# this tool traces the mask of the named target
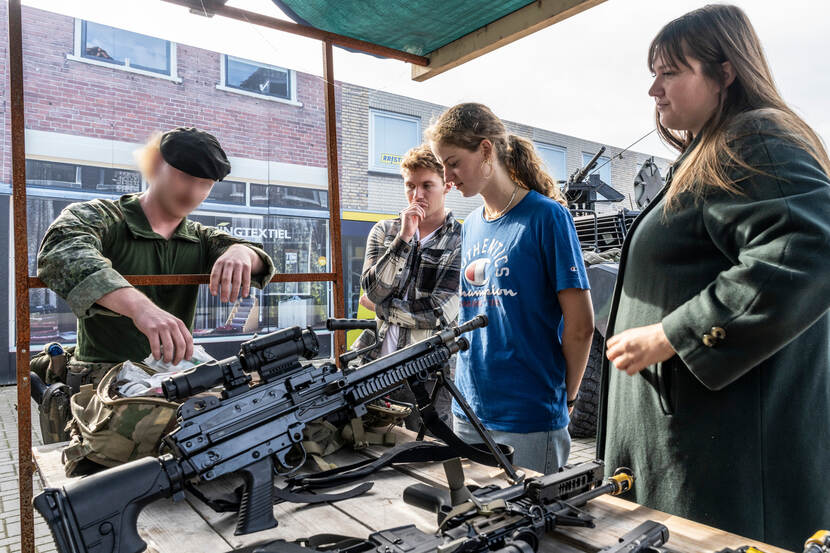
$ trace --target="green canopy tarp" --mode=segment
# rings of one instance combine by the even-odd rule
[[[324,30],[418,55],[424,56],[453,41],[466,35],[534,2],[530,0],[472,1],[454,0],[339,0],[335,2],[323,0],[273,0],[284,13],[297,22]]]

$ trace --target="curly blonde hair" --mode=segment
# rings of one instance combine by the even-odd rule
[[[440,175],[443,182],[444,167],[433,153],[428,144],[422,144],[407,151],[401,163],[401,171],[413,172],[418,169],[425,168],[433,171]]]

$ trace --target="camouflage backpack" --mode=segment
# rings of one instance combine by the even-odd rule
[[[401,425],[412,412],[412,406],[383,399],[366,405],[368,412],[362,417],[347,419],[343,417],[334,417],[330,420],[318,419],[307,424],[303,430],[304,438],[302,444],[307,456],[307,463],[318,470],[324,471],[336,468],[335,464],[324,459],[349,443],[356,451],[374,445],[394,446],[396,442],[396,436],[391,430],[393,426]]]
[[[123,362],[111,367],[95,388],[91,383],[81,386],[80,391],[71,397],[70,404],[72,419],[70,426],[70,443],[63,451],[63,460],[67,476],[76,476],[93,472],[103,467],[113,467],[142,457],[158,455],[162,438],[175,428],[178,404],[159,397],[118,397],[116,384]],[[142,363],[132,363],[150,376],[157,372]]]

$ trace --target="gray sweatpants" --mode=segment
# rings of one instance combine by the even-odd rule
[[[562,466],[567,463],[571,446],[571,439],[567,427],[546,432],[516,433],[492,430],[488,431],[496,442],[512,446],[514,450],[513,462],[515,466],[533,470],[545,474],[556,472]],[[481,443],[482,441],[472,424],[463,419],[453,416],[453,428],[457,435],[468,443]]]

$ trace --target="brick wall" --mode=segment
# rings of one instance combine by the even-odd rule
[[[320,77],[296,72],[299,107],[215,89],[220,80],[221,54],[185,45],[177,44],[177,72],[182,83],[66,59],[74,50],[75,19],[23,6],[26,128],[136,143],[144,141],[152,132],[182,125],[198,126],[215,134],[231,156],[317,167],[326,167],[324,87]],[[423,131],[446,107],[439,105],[339,81],[336,87],[342,207],[347,210],[395,213],[406,205],[401,177],[369,170],[369,109],[375,109],[419,117]],[[601,144],[522,124],[507,121],[508,130],[532,140],[566,148],[568,175],[582,165],[582,153],[598,151]],[[0,92],[3,150],[0,154],[0,180],[10,182],[10,154],[7,37],[3,26],[0,44],[0,78],[4,84]],[[633,181],[637,165],[650,156],[635,152],[626,152],[623,158],[611,161],[611,185],[628,197],[633,194]],[[447,204],[461,218],[480,204],[480,197],[465,199],[456,191],[449,192]],[[627,201],[601,208],[607,212],[631,205]],[[0,19],[7,20],[7,3],[0,1]],[[607,146],[606,156],[615,156],[622,149]],[[669,160],[658,159],[658,165],[664,174]]]
[[[181,44],[176,45],[178,75],[182,83],[67,59],[74,51],[75,22],[73,18],[31,8],[23,7],[24,42],[24,79],[27,128],[76,135],[141,143],[153,132],[179,126],[195,126],[215,134],[229,155],[233,156],[319,167],[326,167],[325,115],[323,81],[312,75],[297,73],[297,98],[301,107],[215,89],[220,80],[220,54]]]

